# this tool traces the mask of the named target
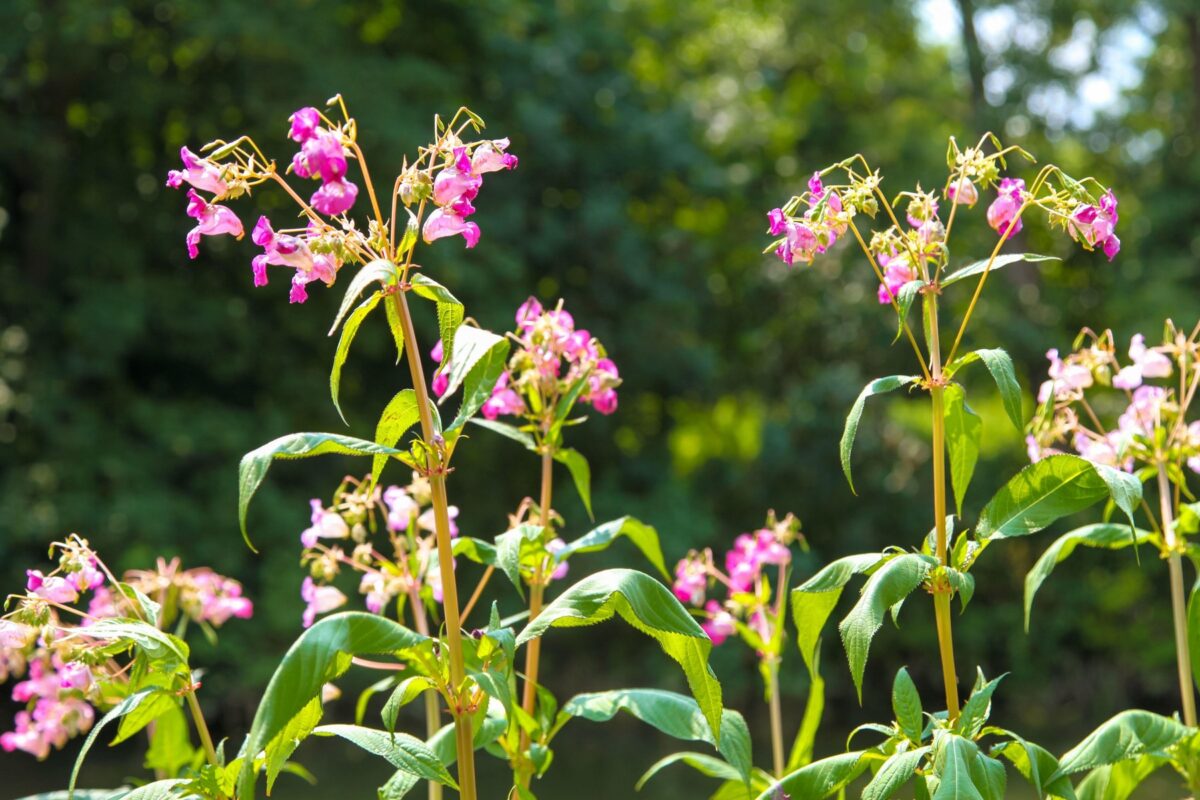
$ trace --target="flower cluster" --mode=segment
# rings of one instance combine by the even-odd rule
[[[785,601],[784,581],[786,569],[791,561],[790,546],[798,542],[803,546],[799,520],[790,513],[780,520],[772,510],[764,527],[756,531],[739,535],[724,559],[724,571],[717,567],[711,550],[693,551],[677,563],[673,591],[681,602],[703,610],[702,627],[716,645],[720,645],[730,636],[739,631],[739,622],[744,622],[743,637],[762,655],[770,654],[776,631],[781,603]],[[708,597],[711,588],[722,584],[726,590],[726,599],[722,602]],[[776,566],[780,575],[773,588],[766,575],[766,568]]]
[[[333,584],[344,568],[358,573],[358,589],[368,610],[381,615],[392,601],[412,602],[415,614],[426,601],[442,602],[442,579],[436,549],[435,527],[429,481],[415,472],[410,485],[379,488],[368,479],[347,478],[335,492],[333,505],[326,508],[319,499],[311,500],[311,525],[301,533],[302,561],[310,569],[300,592],[305,605],[302,620],[305,627],[311,626],[318,615],[330,612],[348,602],[347,596]],[[457,507],[449,507],[451,537],[457,537]],[[376,539],[386,538],[390,555],[385,555],[376,546]]]
[[[302,147],[293,157],[290,168],[298,177],[320,180],[322,184],[310,198],[310,204],[318,213],[329,216],[336,216],[346,213],[354,205],[358,192],[358,186],[346,178],[349,145],[353,141],[342,128],[332,123],[314,107],[305,107],[295,112],[289,119],[290,126],[289,137]],[[344,125],[348,126],[353,123],[348,119]]]
[[[1200,473],[1200,420],[1187,423],[1187,412],[1200,379],[1200,326],[1187,337],[1168,322],[1164,343],[1149,348],[1142,333],[1132,336],[1125,362],[1118,358],[1111,330],[1100,334],[1084,331],[1074,351],[1062,358],[1057,350],[1047,352],[1050,363],[1048,378],[1039,389],[1040,408],[1026,440],[1032,461],[1068,449],[1095,463],[1131,471],[1142,465],[1185,463],[1194,472]],[[1115,423],[1106,426],[1102,420],[1115,416]],[[1170,378],[1169,385],[1151,383]]]
[[[0,748],[7,752],[24,751],[40,759],[93,726],[97,707],[106,707],[128,690],[114,691],[113,686],[127,681],[127,669],[73,632],[86,629],[103,619],[135,615],[129,599],[131,589],[160,603],[159,627],[173,626],[180,615],[203,626],[219,627],[232,617],[247,618],[254,612],[251,601],[242,596],[240,583],[205,569],[181,570],[179,561],[160,560],[155,570],[131,572],[124,575],[120,592],[108,579],[108,574],[86,541],[74,536],[54,546],[60,555],[57,568],[47,575],[39,570],[27,570],[27,593],[13,613],[0,621],[0,682],[24,676],[12,689],[11,698],[25,707],[15,715],[13,730],[0,734]],[[86,610],[74,607],[90,592]]]
[[[614,413],[618,405],[617,388],[620,384],[619,371],[602,346],[586,329],[577,329],[571,314],[563,309],[561,300],[555,308],[545,309],[537,299],[530,297],[518,309],[515,316],[516,330],[510,335],[518,345],[481,410],[484,417],[493,420],[501,416],[518,416],[544,424],[543,414],[555,412],[559,399],[578,390],[578,399],[605,416]],[[448,368],[440,341],[430,354],[441,366],[433,381],[433,392],[440,398],[448,388]]]
[[[447,155],[444,164],[433,180],[432,199],[437,208],[426,218],[422,232],[424,240],[429,243],[444,237],[462,235],[468,249],[473,248],[481,236],[479,225],[466,219],[476,211],[471,202],[477,197],[486,173],[515,168],[518,163],[517,157],[506,152],[510,140],[501,139],[454,146]]]
[[[773,209],[768,213],[769,233],[773,236],[783,236],[774,245],[774,252],[783,262],[790,266],[798,259],[811,265],[815,255],[825,253],[847,229],[847,221],[854,211],[845,208],[838,192],[824,187],[820,173],[814,173],[808,182],[808,192],[791,200],[787,206]],[[807,206],[801,215],[795,216],[802,206]]]

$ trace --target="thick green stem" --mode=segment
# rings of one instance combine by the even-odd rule
[[[461,625],[453,556],[442,449],[435,440],[436,434],[433,424],[428,392],[413,324],[405,293],[397,292],[392,296],[404,331],[405,349],[415,392],[423,438],[428,447],[427,468],[431,490],[439,566],[443,589],[443,608],[450,662],[450,694],[454,701],[451,711],[456,731],[458,779],[461,800],[476,800],[474,750],[470,711],[464,703],[465,673]]]
[[[779,685],[779,658],[775,656],[768,656],[767,664],[769,705],[772,742],[772,751],[774,776],[777,780],[783,777],[785,768],[782,715]]]
[[[1158,484],[1164,541],[1169,551],[1168,563],[1178,672],[1183,718],[1186,725],[1194,728],[1197,724],[1197,716],[1189,648],[1187,618],[1182,562],[1174,529],[1170,486],[1165,465],[1161,460],[1158,465]]]
[[[440,709],[437,692],[433,690],[425,690],[424,695],[424,700],[426,724],[426,740],[431,739],[440,729]],[[413,615],[417,632],[425,636],[429,636],[429,627],[424,607],[416,590],[415,582],[409,592],[409,597],[413,607]],[[434,781],[428,781],[428,800],[441,800],[443,795],[442,785]]]
[[[216,768],[220,766],[212,738],[206,723],[195,692],[195,685],[190,675],[188,679],[191,684],[185,694],[187,704],[202,744],[207,760],[212,767]]]
[[[936,556],[941,565],[948,566],[948,547],[946,525],[947,506],[945,464],[944,390],[938,326],[937,295],[930,292],[926,297],[930,323],[929,349],[931,356],[932,446],[936,543]],[[959,698],[953,648],[949,585],[935,585],[934,602],[941,664],[949,719],[954,720],[959,714]]]

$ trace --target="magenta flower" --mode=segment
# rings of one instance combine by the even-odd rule
[[[708,615],[708,619],[700,624],[702,628],[712,641],[715,646],[719,646],[730,636],[736,632],[735,618],[715,600],[709,600],[704,607]]]
[[[300,109],[289,117],[290,128],[289,135],[294,141],[302,144],[315,136],[317,130],[321,123],[320,115],[317,109],[312,107],[306,107]]]
[[[471,201],[477,196],[483,181],[481,176],[452,167],[444,169],[435,178],[433,190],[433,199],[436,205],[444,207],[454,206],[462,201]]]
[[[429,243],[448,236],[462,235],[466,243],[466,248],[471,249],[478,243],[480,236],[480,229],[476,223],[465,221],[462,217],[450,210],[439,208],[433,211],[426,220],[423,229],[424,242]]]
[[[70,604],[79,599],[79,590],[67,579],[56,576],[44,576],[40,570],[26,570],[27,580],[27,590],[31,593],[48,601],[61,604]]]
[[[519,307],[516,313],[516,322],[519,330],[528,332],[533,329],[537,322],[544,312],[542,304],[535,298],[531,296],[524,302]]]
[[[352,181],[342,178],[328,180],[311,196],[310,201],[315,210],[328,216],[335,216],[345,213],[353,206],[357,198],[358,188]]]
[[[1101,198],[1099,205],[1084,204],[1078,207],[1071,215],[1068,222],[1068,230],[1073,239],[1083,242],[1086,248],[1090,250],[1098,246],[1102,248],[1108,260],[1112,261],[1120,250],[1120,240],[1114,233],[1118,218],[1117,208],[1118,202],[1110,188]]]
[[[183,171],[169,170],[166,185],[171,188],[178,188],[185,182],[198,189],[212,193],[217,196],[223,195],[228,189],[227,183],[221,176],[222,170],[210,160],[201,158],[195,154],[187,147],[183,146],[180,152],[184,167]]]
[[[972,209],[977,202],[979,197],[977,188],[974,183],[967,178],[963,177],[948,187],[946,193],[947,198],[952,202],[956,201],[961,205]]]
[[[481,408],[481,412],[486,419],[493,420],[502,415],[519,415],[526,409],[521,396],[508,386],[509,378],[509,373],[505,372],[498,378],[491,395]]]
[[[812,195],[814,200],[820,200],[824,195],[824,187],[819,172],[814,172],[810,178],[807,185],[809,190]]]
[[[777,236],[782,234],[786,231],[787,219],[781,208],[776,208],[768,211],[769,228],[768,233],[773,236]]]
[[[225,206],[207,202],[193,189],[188,189],[188,198],[187,215],[196,219],[199,223],[185,236],[189,257],[193,259],[198,257],[198,245],[202,236],[210,236],[228,234],[240,239],[244,234],[242,224],[232,210]]]
[[[681,602],[694,606],[699,606],[704,603],[708,580],[707,568],[702,557],[697,556],[683,559],[678,562],[675,571],[676,578],[673,584],[673,592]]]
[[[565,548],[566,544],[564,540],[556,537],[547,543],[546,547],[547,551],[551,556],[555,556]],[[555,565],[551,575],[551,580],[560,580],[568,574],[569,568],[569,563],[565,560]]]
[[[477,175],[503,170],[511,170],[516,168],[518,164],[517,156],[505,153],[511,141],[507,138],[497,140],[487,141],[479,145],[471,156],[470,165],[470,171]]]
[[[313,176],[319,176],[324,182],[337,181],[344,177],[347,171],[346,151],[339,134],[333,131],[320,129],[303,143],[301,150],[307,171]]]
[[[1023,226],[1023,222],[1017,215],[1023,201],[1023,194],[1025,190],[1025,183],[1022,179],[1004,178],[1000,181],[998,188],[998,196],[989,207],[987,213],[988,224],[1001,236],[1008,234],[1013,235],[1019,233]]]
[[[588,377],[589,385],[589,391],[582,397],[583,401],[589,403],[600,413],[604,415],[610,415],[617,410],[618,402],[617,392],[613,386],[619,375],[618,369],[613,361],[607,358],[602,358],[597,361],[592,374]]]
[[[311,577],[306,577],[301,587],[301,598],[307,604],[302,616],[302,623],[305,628],[311,627],[317,615],[327,613],[343,605],[348,601],[346,597],[337,587],[317,585]]]
[[[884,282],[880,284],[877,294],[879,304],[887,304],[898,298],[900,290],[905,284],[917,278],[916,270],[910,265],[907,254],[898,255],[885,253],[880,253],[876,256],[878,265],[884,272]]]

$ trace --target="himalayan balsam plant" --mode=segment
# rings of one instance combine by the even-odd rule
[[[58,564],[50,571],[27,570],[26,593],[7,597],[10,610],[0,622],[0,682],[19,680],[12,687],[11,698],[25,707],[15,717],[15,730],[0,733],[0,748],[8,752],[23,751],[42,760],[77,736],[90,732],[82,752],[88,750],[103,727],[119,719],[115,743],[148,733],[145,766],[159,777],[199,769],[206,759],[217,755],[196,696],[201,684],[189,663],[188,631],[198,628],[211,640],[216,630],[233,618],[245,619],[253,615],[253,603],[242,595],[241,584],[205,568],[183,569],[178,559],[160,559],[154,569],[131,571],[118,580],[84,539],[74,534],[50,546]],[[188,715],[202,744],[192,745]],[[78,774],[78,762],[68,784],[73,792]]]
[[[1021,471],[984,504],[972,529],[962,524],[962,509],[978,458],[983,422],[970,408],[959,376],[971,364],[981,361],[996,382],[1006,414],[1019,430],[1024,428],[1021,394],[1010,358],[1002,349],[963,350],[964,337],[988,277],[996,269],[1022,261],[1045,261],[1045,256],[1001,253],[1004,244],[1023,227],[1027,215],[1038,214],[1089,250],[1100,249],[1111,260],[1118,252],[1116,196],[1094,179],[1074,180],[1053,164],[1043,167],[1030,182],[1004,174],[1007,156],[1030,156],[988,135],[964,150],[951,138],[947,159],[949,170],[941,195],[920,189],[900,193],[891,201],[883,194],[881,177],[859,154],[815,173],[802,193],[768,215],[773,250],[786,264],[809,263],[848,234],[861,248],[879,283],[878,301],[896,311],[896,333],[914,353],[921,374],[889,376],[870,381],[850,409],[841,443],[841,464],[852,489],[851,450],[867,399],[902,388],[927,397],[931,412],[932,530],[909,549],[898,547],[838,559],[790,593],[800,649],[807,661],[815,655],[822,629],[847,583],[858,573],[868,576],[859,599],[838,627],[859,695],[871,640],[889,612],[896,618],[906,597],[919,588],[933,596],[945,710],[925,714],[919,692],[905,669],[898,672],[893,688],[894,722],[863,727],[885,737],[880,744],[817,761],[784,777],[761,795],[818,798],[837,793],[870,770],[863,798],[889,798],[910,784],[917,797],[998,799],[1005,796],[1007,758],[1042,796],[1074,797],[1070,774],[1120,760],[1126,752],[1160,745],[1155,733],[1184,726],[1146,712],[1129,712],[1061,758],[1007,730],[988,724],[991,697],[1000,679],[987,680],[980,671],[966,700],[962,702],[952,637],[951,600],[957,595],[964,610],[974,591],[973,565],[992,542],[1028,535],[1101,500],[1110,500],[1128,520],[1127,535],[1142,492],[1139,480],[1120,469],[1068,454],[1050,455]],[[997,192],[985,215],[999,239],[988,258],[951,269],[951,237],[957,218],[993,188]],[[953,337],[943,337],[940,302],[943,291],[973,278],[976,285]],[[908,310],[920,300],[923,344],[908,323]],[[882,217],[882,231],[870,226]],[[956,514],[949,509],[951,490]]]
[[[1148,543],[1167,562],[1182,720],[1191,731],[1184,737],[1176,725],[1159,725],[1157,747],[1129,753],[1127,760],[1098,766],[1079,787],[1091,796],[1125,797],[1151,772],[1169,763],[1182,775],[1191,793],[1200,792],[1200,752],[1194,684],[1200,672],[1196,659],[1200,635],[1200,583],[1185,600],[1183,557],[1200,560],[1200,550],[1188,537],[1200,532],[1200,508],[1188,486],[1188,477],[1200,472],[1200,421],[1189,413],[1200,381],[1200,323],[1186,333],[1167,320],[1160,342],[1148,345],[1142,333],[1134,334],[1123,359],[1111,332],[1082,331],[1068,356],[1050,349],[1048,379],[1040,386],[1038,408],[1027,437],[1030,458],[1036,462],[1070,450],[1092,463],[1129,473],[1143,484],[1153,484],[1159,512],[1142,500],[1139,511],[1151,528],[1134,530],[1106,521],[1083,526],[1056,539],[1030,571],[1025,580],[1025,617],[1027,630],[1034,597],[1053,569],[1079,546],[1114,550]]]
[[[722,709],[720,686],[707,663],[713,642],[663,582],[635,570],[611,569],[585,577],[546,603],[546,589],[567,576],[569,559],[627,537],[668,578],[655,529],[627,516],[602,525],[570,542],[558,536],[564,522],[551,506],[553,464],[565,464],[590,516],[590,469],[583,455],[563,444],[564,430],[583,421],[582,406],[609,415],[617,409],[618,370],[601,345],[559,305],[547,310],[531,298],[517,312],[515,332],[502,337],[466,322],[463,305],[414,259],[419,244],[460,236],[469,250],[482,238],[473,207],[486,175],[516,168],[507,139],[470,139],[484,129],[482,120],[464,107],[447,122],[435,117],[432,141],[404,163],[388,194],[377,191],[357,139],[357,125],[339,96],[324,111],[304,107],[290,117],[289,136],[300,148],[283,170],[248,136],[182,151],[183,169],[170,172],[166,185],[187,190],[187,214],[197,222],[185,238],[188,255],[196,259],[205,236],[244,236],[243,222],[226,202],[272,185],[296,201],[299,224],[290,228],[261,216],[252,228],[254,285],[263,287],[282,267],[290,277],[289,301],[302,304],[315,281],[331,286],[351,270],[330,334],[338,336],[329,383],[333,404],[340,416],[339,387],[350,346],[367,318],[382,305],[390,338],[412,381],[383,408],[371,440],[333,433],[296,433],[267,443],[243,457],[239,473],[239,516],[245,540],[249,503],[275,460],[334,454],[370,458],[368,474],[343,478],[328,501],[315,499],[301,541],[303,632],[284,656],[266,689],[245,739],[236,754],[209,738],[180,632],[189,619],[208,629],[251,610],[236,583],[170,563],[101,592],[101,564],[81,540],[68,540],[58,572],[29,574],[29,595],[1,629],[6,676],[32,665],[19,694],[32,705],[2,744],[41,754],[91,725],[93,705],[112,707],[90,734],[73,775],[104,724],[120,720],[118,739],[146,728],[155,780],[127,793],[98,789],[97,797],[253,799],[261,772],[270,791],[282,771],[308,775],[292,756],[310,736],[340,737],[390,762],[396,773],[378,790],[381,798],[400,798],[424,781],[433,800],[448,786],[466,800],[478,798],[474,753],[481,747],[509,762],[514,781],[486,794],[533,798],[530,785],[551,763],[550,739],[573,717],[606,720],[623,708],[673,736],[707,742],[740,767],[743,784],[750,784],[749,735],[741,715]],[[617,616],[655,640],[681,666],[692,696],[638,689],[576,697],[561,708],[539,678],[540,638],[552,628],[596,624]],[[542,462],[539,501],[524,500],[494,541],[459,534],[446,486],[468,421],[524,443]],[[339,694],[335,681],[353,666],[383,674],[358,701],[356,724],[321,724],[325,701]],[[504,620],[496,603],[483,627],[467,628],[465,620],[495,569],[504,573],[528,602],[526,609]],[[408,297],[432,303],[439,331],[432,384],[428,382]],[[187,735],[176,712],[185,699],[203,744],[200,754],[172,745],[161,759],[163,737]],[[485,566],[479,585],[466,605],[460,606],[455,567],[459,556]],[[401,708],[422,697],[427,727],[420,737],[396,730]],[[70,606],[86,588],[105,598],[103,611],[80,612]],[[387,691],[380,729],[361,724],[373,696]],[[407,482],[384,482],[385,469],[393,460],[403,464]],[[361,596],[366,611],[338,610],[350,602],[346,589]],[[87,623],[64,627],[57,612],[79,614]],[[440,411],[457,393],[461,398],[448,421]],[[365,225],[351,216],[366,195]],[[307,201],[294,180],[316,184]],[[181,620],[174,634],[159,629]],[[511,625],[529,617],[519,634]]]

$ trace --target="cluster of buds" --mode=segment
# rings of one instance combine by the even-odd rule
[[[289,117],[289,138],[301,146],[283,173],[247,135],[229,143],[219,139],[201,148],[202,156],[182,147],[183,169],[168,172],[167,187],[176,188],[189,184],[187,214],[198,221],[186,238],[190,258],[197,258],[201,236],[232,235],[239,239],[245,234],[241,220],[223,201],[247,194],[267,180],[279,184],[297,202],[304,225],[277,230],[266,217],[260,217],[250,237],[264,251],[252,260],[254,286],[268,285],[268,266],[292,269],[290,302],[303,304],[307,299],[307,284],[317,280],[332,286],[342,265],[395,256],[394,219],[384,220],[381,208],[373,202],[374,214],[364,233],[347,214],[354,207],[360,188],[348,178],[349,162],[358,160],[365,180],[367,172],[357,141],[357,125],[339,96],[330,100],[341,109],[340,123],[313,107],[300,108]],[[485,173],[516,167],[517,157],[507,153],[508,139],[465,142],[460,138],[468,125],[482,126],[478,117],[463,109],[469,121],[458,127],[439,125],[439,140],[422,149],[416,164],[405,166],[394,186],[406,206],[431,199],[436,208],[424,222],[425,242],[461,233],[471,248],[479,240],[479,226],[465,219],[475,211],[471,202],[477,195]],[[289,185],[286,174],[321,182],[306,203]]]
[[[1092,462],[1131,471],[1147,465],[1185,463],[1194,472],[1200,473],[1200,420],[1187,422],[1188,409],[1200,382],[1200,324],[1187,336],[1168,320],[1162,344],[1148,347],[1144,335],[1135,333],[1130,342],[1127,362],[1119,359],[1111,330],[1098,334],[1086,329],[1077,340],[1073,352],[1062,358],[1057,350],[1048,351],[1049,376],[1039,389],[1040,408],[1031,425],[1027,441],[1031,461],[1069,449]],[[1115,415],[1115,423],[1107,427],[1102,420]]]
[[[518,309],[515,316],[516,330],[509,335],[517,345],[504,371],[498,379],[489,398],[480,409],[484,417],[493,420],[501,416],[517,416],[545,425],[545,414],[554,412],[560,399],[579,388],[578,399],[605,416],[614,413],[618,405],[617,388],[621,382],[617,366],[606,354],[604,347],[585,329],[576,329],[572,315],[564,309],[561,300],[554,308],[546,309],[537,299],[530,297]],[[430,356],[442,365],[433,380],[433,391],[440,398],[448,387],[448,366],[440,341],[434,348]]]
[[[771,210],[768,215],[770,235],[783,237],[773,244],[775,254],[789,267],[798,259],[811,265],[815,255],[824,253],[845,233],[849,219],[854,215],[854,207],[846,205],[838,191],[824,187],[820,173],[814,173],[808,183],[808,191],[790,200],[785,206]]]
[[[254,612],[251,601],[242,596],[240,584],[206,569],[181,570],[179,560],[160,560],[155,570],[129,572],[123,577],[124,591],[110,584],[108,573],[85,540],[73,535],[52,547],[59,555],[58,567],[47,575],[38,570],[27,570],[27,594],[19,596],[16,610],[0,620],[0,682],[25,677],[13,686],[11,697],[25,707],[15,715],[14,730],[0,734],[0,748],[7,752],[21,750],[41,759],[92,727],[98,707],[106,707],[118,701],[126,691],[115,686],[127,680],[128,669],[101,651],[102,642],[94,643],[73,634],[107,618],[136,616],[127,592],[129,588],[160,603],[159,627],[171,627],[180,616],[208,627],[219,627],[232,617],[247,618]],[[86,611],[78,607],[89,592]]]
[[[318,616],[343,606],[349,598],[333,584],[344,568],[359,574],[358,590],[368,610],[381,615],[392,601],[418,603],[442,601],[442,579],[436,549],[435,522],[428,479],[414,472],[411,483],[403,487],[393,485],[381,490],[368,477],[361,480],[347,477],[335,492],[332,506],[327,507],[318,499],[311,500],[311,526],[301,533],[302,561],[310,570],[302,585],[301,594],[305,607],[302,618],[304,627],[310,627]],[[458,507],[449,507],[451,537],[456,539]],[[390,555],[384,555],[377,547],[385,536]]]
[[[790,513],[780,519],[771,511],[763,528],[739,535],[724,559],[724,570],[718,569],[711,549],[691,552],[676,565],[673,592],[681,602],[703,610],[702,627],[717,646],[739,630],[739,622],[753,637],[749,641],[761,655],[767,655],[779,620],[780,603],[785,602],[783,589],[786,569],[791,561],[790,547],[794,544],[804,545],[799,520]],[[722,602],[709,597],[710,590],[719,585],[726,589],[726,599]],[[765,571],[770,565],[778,568],[778,581],[772,586]]]

